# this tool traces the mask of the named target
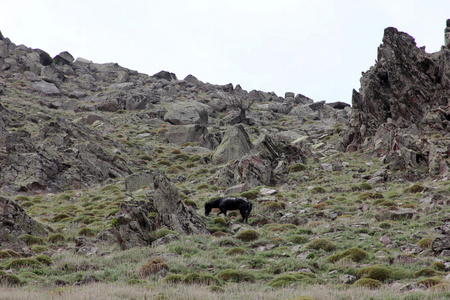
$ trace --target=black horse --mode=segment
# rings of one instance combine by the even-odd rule
[[[216,215],[218,216],[222,213],[226,216],[227,210],[239,210],[242,217],[241,222],[248,222],[248,218],[252,209],[253,205],[251,202],[247,201],[247,199],[243,197],[223,197],[211,201],[205,204],[205,214],[207,217],[213,208],[219,208],[220,212]]]

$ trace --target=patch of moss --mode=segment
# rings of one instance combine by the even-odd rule
[[[382,287],[382,283],[379,281],[374,279],[368,278],[362,278],[353,283],[353,286],[358,287],[360,287],[372,289],[378,289]]]
[[[236,237],[239,239],[246,242],[258,239],[259,238],[259,234],[256,230],[250,229],[246,230],[243,230],[237,233]]]
[[[157,230],[154,234],[156,238],[161,238],[169,234],[175,234],[176,236],[177,232],[164,228],[161,229]]]
[[[83,236],[87,236],[91,237],[95,235],[95,233],[91,228],[87,227],[85,227],[81,228],[78,232],[78,235]]]
[[[250,190],[240,193],[239,195],[240,197],[244,197],[251,200],[256,199],[259,194],[259,191],[256,189],[252,189],[254,190]]]
[[[276,201],[267,201],[264,205],[264,209],[272,211],[278,211],[283,209],[283,208],[282,204]]]
[[[226,219],[223,217],[216,217],[211,220],[213,224],[223,227],[227,227],[228,225]]]
[[[413,273],[413,278],[424,277],[426,277],[433,276],[437,274],[437,271],[433,269],[429,268],[424,268],[420,270]]]
[[[52,218],[52,222],[59,222],[65,220],[69,218],[71,218],[71,216],[66,213],[61,213],[56,215]]]
[[[307,169],[307,167],[303,164],[299,163],[295,163],[291,165],[288,168],[288,170],[290,173],[303,171]]]
[[[186,199],[182,202],[186,205],[191,207],[195,209],[197,209],[197,207],[198,207],[196,202],[194,200],[190,199]]]
[[[40,245],[34,245],[31,247],[31,251],[32,251],[36,253],[42,253],[48,251],[48,248],[44,246]]]
[[[344,258],[348,258],[356,262],[360,262],[368,257],[368,253],[362,249],[358,248],[354,247],[356,248],[351,248],[344,251],[340,253],[332,255],[333,256],[328,257],[328,261],[333,263],[338,261]]]
[[[315,277],[317,277],[315,275],[311,273],[301,272],[296,272],[298,273],[293,273],[283,274],[275,278],[268,282],[268,285],[274,288],[282,288],[297,283],[308,284],[312,284],[316,283]]]
[[[238,247],[234,247],[234,248],[229,249],[225,254],[229,256],[231,256],[245,253],[245,250],[242,248]]]
[[[309,192],[312,194],[317,194],[326,193],[326,191],[323,187],[317,186],[315,187],[313,187]]]
[[[336,249],[336,245],[332,242],[322,238],[317,238],[306,245],[305,248],[308,249],[320,250],[320,249],[324,250],[328,252],[332,251]]]
[[[407,193],[415,194],[416,193],[420,193],[426,190],[426,189],[423,185],[419,183],[416,183],[409,187],[404,189],[404,192]]]
[[[298,235],[294,235],[287,240],[295,244],[304,244],[308,242],[309,240],[310,239],[306,236]]]
[[[363,190],[371,190],[373,188],[371,184],[364,182],[365,183],[361,183],[359,186],[360,189]]]
[[[18,238],[27,244],[29,246],[36,244],[41,245],[45,244],[45,242],[42,238],[27,234],[23,235],[22,235]]]
[[[244,282],[254,282],[256,278],[253,274],[247,271],[239,270],[227,269],[218,273],[218,277],[222,280],[228,282],[237,282],[235,283]]]

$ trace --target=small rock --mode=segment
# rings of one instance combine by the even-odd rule
[[[260,194],[265,195],[273,195],[277,193],[278,191],[274,189],[265,188],[261,188],[259,191]]]
[[[385,245],[391,244],[392,242],[387,236],[384,236],[380,237],[380,243],[384,244]]]

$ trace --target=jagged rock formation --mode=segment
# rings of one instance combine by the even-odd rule
[[[383,157],[390,168],[403,170],[410,166],[415,169],[428,168],[432,175],[443,175],[448,174],[448,158],[446,152],[449,143],[444,139],[422,138],[424,132],[439,131],[446,135],[449,130],[450,110],[448,101],[450,94],[450,49],[444,48],[438,52],[431,54],[426,53],[424,48],[418,48],[413,38],[407,34],[391,27],[385,29],[383,43],[378,49],[377,63],[362,75],[360,92],[354,91],[352,99],[353,111],[348,125],[350,129],[343,134],[343,147],[348,151],[354,151],[358,149],[371,149]]]
[[[178,190],[172,182],[158,170],[145,172],[131,175],[125,179],[125,185],[127,190],[132,192],[141,189],[144,189],[146,201],[132,199],[121,203],[120,210],[115,216],[117,233],[113,230],[109,230],[100,234],[100,239],[114,239],[113,235],[124,245],[123,248],[150,245],[155,239],[152,233],[156,230],[162,228],[166,228],[180,233],[189,235],[194,234],[209,234],[202,222],[196,215],[194,210],[182,203],[180,199]]]
[[[23,235],[32,235],[36,237],[44,237],[48,234],[46,228],[28,216],[22,208],[16,203],[3,197],[0,197],[0,249],[8,248],[13,249],[17,249],[19,252],[23,250],[19,248],[26,246],[26,243],[18,238]]]

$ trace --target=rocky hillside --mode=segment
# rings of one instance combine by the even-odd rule
[[[338,294],[344,299],[363,291],[366,296],[386,298],[394,293],[445,299],[448,295],[430,287],[436,284],[446,292],[450,248],[448,210],[449,135],[450,53],[450,24],[448,20],[445,45],[440,52],[430,54],[417,47],[412,37],[394,28],[386,28],[375,65],[362,75],[360,90],[353,93],[352,107],[344,103],[315,102],[304,95],[288,92],[283,96],[261,91],[246,91],[240,86],[207,84],[191,75],[181,80],[173,73],[162,71],[151,76],[110,63],[101,65],[63,51],[53,59],[45,51],[15,44],[0,34],[0,239],[0,284],[19,286],[12,291],[18,294],[21,285],[32,284],[44,289],[22,298],[48,298],[49,294],[83,298],[81,291],[88,285],[108,290],[131,286],[139,299],[143,294],[160,299],[174,299],[187,294],[196,299],[212,299],[225,292],[223,299],[285,299],[299,296],[299,286],[315,299],[326,299]],[[204,216],[203,205],[211,199],[223,195],[247,197],[255,204],[247,224],[240,224],[237,211],[226,216]],[[185,286],[199,286],[186,293]],[[69,285],[79,287],[72,290],[61,288]],[[241,293],[244,283],[249,293]]]

